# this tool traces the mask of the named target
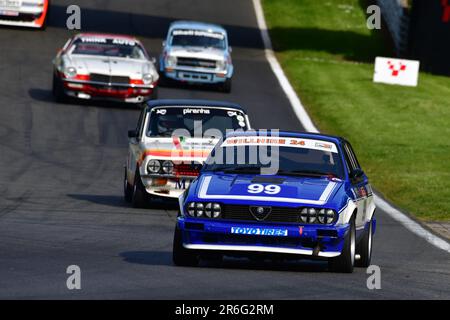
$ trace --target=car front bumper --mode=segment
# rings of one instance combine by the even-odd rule
[[[89,100],[94,99],[111,100],[132,103],[139,103],[150,99],[156,87],[156,84],[145,86],[134,86],[121,84],[119,85],[112,84],[94,83],[78,81],[72,81],[64,79],[64,90],[67,95],[76,98]]]
[[[36,28],[41,28],[44,24],[46,17],[48,9],[48,2],[44,2],[44,6],[31,5],[27,6],[23,5],[20,8],[16,9],[0,8],[0,25],[18,26]]]
[[[249,222],[214,219],[203,219],[186,217],[180,216],[177,222],[183,236],[183,246],[188,249],[197,250],[207,250],[214,251],[250,253],[255,252],[306,256],[328,258],[339,256],[342,250],[345,236],[350,225],[330,226],[291,224],[256,223]],[[284,235],[264,235],[239,233],[239,230],[256,230],[282,230]]]
[[[146,191],[149,195],[166,198],[178,199],[181,195],[189,186],[192,181],[196,177],[179,177],[163,178],[165,177],[157,178],[149,176],[143,176],[142,181]]]
[[[225,72],[219,72],[214,70],[210,70],[202,68],[182,68],[176,67],[174,68],[164,68],[163,72],[166,78],[178,81],[190,83],[209,84],[217,84],[225,82],[227,79],[231,78],[231,74],[230,69]]]

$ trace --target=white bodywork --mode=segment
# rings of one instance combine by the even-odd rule
[[[38,28],[42,27],[43,21],[39,21],[39,16],[46,12],[48,7],[48,0],[0,0],[0,25],[22,26],[27,27]],[[31,15],[37,17],[31,21],[29,21],[26,19],[21,19],[21,16],[29,16]]]
[[[147,112],[145,117],[138,126],[141,133],[139,138],[131,138],[129,142],[129,150],[126,167],[126,178],[129,185],[133,185],[137,169],[147,193],[154,196],[173,198],[179,198],[182,194],[189,186],[191,182],[197,176],[183,175],[152,175],[147,172],[147,166],[150,160],[154,159],[163,161],[170,160],[175,163],[190,162],[194,162],[203,165],[210,153],[218,142],[220,138],[187,138],[183,142],[181,147],[177,147],[172,137],[148,137],[144,132],[148,125],[150,120],[151,112]],[[250,128],[248,117],[240,110],[232,108],[227,108],[208,106],[204,108],[229,110],[232,112],[237,111],[244,114],[246,127]],[[167,182],[162,185],[155,185],[156,178],[167,178]],[[171,106],[174,108],[184,108],[181,106]],[[170,106],[161,108],[172,108]]]
[[[75,68],[77,76],[73,78],[61,77],[62,81],[68,86],[66,94],[77,98],[88,99],[97,97],[104,98],[120,99],[126,102],[135,103],[143,102],[155,89],[159,76],[153,61],[148,57],[144,48],[140,42],[136,39],[129,37],[117,35],[89,34],[80,34],[69,40],[57,55],[53,62],[56,73],[63,75],[68,69]],[[138,45],[144,54],[140,58],[132,57],[126,57],[80,54],[74,53],[74,48],[73,43],[82,38],[95,39],[104,39],[128,42]],[[137,90],[131,94],[121,93],[114,94],[114,90],[121,90],[125,91],[129,88]],[[115,77],[122,77],[129,78],[131,81],[122,81],[118,82]],[[149,81],[138,83],[130,82],[143,80],[145,77],[149,77]],[[78,79],[83,76],[90,77],[89,79]],[[99,93],[96,88],[100,88],[104,92]],[[80,89],[84,85],[87,89]]]

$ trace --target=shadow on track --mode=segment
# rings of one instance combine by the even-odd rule
[[[89,31],[113,33],[124,33],[124,26],[132,26],[125,31],[139,37],[164,39],[166,36],[170,23],[179,19],[176,17],[173,18],[126,12],[114,11],[103,9],[95,9],[82,7],[82,29],[84,32]],[[223,25],[228,32],[231,44],[234,46],[252,48],[263,49],[263,45],[258,28],[245,27],[232,25]],[[67,6],[52,4],[48,20],[47,26],[56,28],[67,29],[66,24],[66,20],[68,16],[66,12]]]
[[[213,260],[206,260],[202,259],[198,268],[232,269],[247,270],[273,271],[288,272],[312,272],[316,273],[321,272],[328,272],[327,262],[321,261],[314,261],[306,260],[302,261],[298,260],[286,261],[273,261],[269,260],[261,261],[254,261],[243,258],[239,259],[226,257],[223,261],[218,262]],[[172,261],[172,252],[162,251],[128,251],[120,253],[120,255],[126,262],[147,265],[160,265],[175,266]]]
[[[132,208],[131,204],[126,202],[122,196],[114,195],[104,195],[82,194],[67,194],[68,197],[78,200],[83,201],[87,201],[95,204],[111,206],[116,207]],[[164,210],[175,210],[178,208],[178,204],[177,200],[170,201],[156,200],[146,207],[145,209]]]
[[[103,195],[81,194],[68,194],[67,196],[74,199],[82,201],[87,201],[95,204],[104,205],[115,207],[119,207],[130,208],[130,205],[124,200],[123,196],[111,195]]]
[[[141,109],[140,104],[123,103],[119,102],[112,101],[96,100],[87,100],[71,98],[68,98],[67,102],[61,103],[57,103],[54,98],[51,90],[45,89],[36,88],[32,88],[28,90],[29,96],[36,101],[53,103],[58,106],[80,106],[93,107],[106,108],[123,109],[140,111]]]

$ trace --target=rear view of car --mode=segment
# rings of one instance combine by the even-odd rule
[[[44,28],[47,16],[49,4],[49,0],[0,0],[0,25],[19,26],[35,28]]]
[[[168,80],[199,84],[210,84],[219,86],[225,92],[231,92],[231,81],[233,74],[233,66],[231,58],[231,48],[228,43],[228,38],[226,30],[217,25],[198,22],[176,21],[170,25],[167,37],[163,44],[162,54],[160,58],[160,71],[164,77]]]
[[[63,101],[68,97],[83,99],[93,99],[112,100],[130,103],[140,103],[147,100],[157,98],[157,84],[159,76],[152,60],[141,43],[136,38],[128,36],[106,34],[84,33],[75,36],[67,41],[66,45],[59,51],[53,62],[54,66],[53,83],[53,93],[57,101]]]

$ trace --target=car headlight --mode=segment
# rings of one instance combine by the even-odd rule
[[[216,63],[216,67],[217,69],[222,71],[226,70],[227,64],[225,60],[218,60]]]
[[[162,164],[162,169],[164,173],[168,174],[172,174],[173,172],[174,165],[172,161],[168,160],[165,160]]]
[[[324,224],[328,224],[332,223],[335,219],[335,213],[333,210],[329,209],[321,209],[318,214],[318,219],[320,223]]]
[[[203,216],[204,212],[204,204],[202,203],[196,203],[195,208],[195,213],[197,217],[199,217]]]
[[[195,215],[195,204],[196,206],[195,202],[191,202],[191,204],[190,202],[187,208],[187,212],[190,216],[194,217]]]
[[[168,55],[166,59],[166,66],[169,67],[175,67],[177,63],[177,57]]]
[[[317,213],[316,209],[312,208],[303,208],[300,214],[300,218],[303,223],[313,223],[316,221],[317,217]]]
[[[209,218],[219,218],[221,214],[221,207],[219,203],[208,203],[194,202],[190,202],[187,206],[186,211],[190,217],[201,217],[205,216]]]
[[[160,169],[161,169],[161,165],[160,161],[153,159],[147,163],[147,172],[151,174],[154,174],[159,173]]]
[[[306,223],[317,223],[317,222],[321,224],[330,224],[334,221],[335,221],[336,216],[336,212],[335,211],[331,209],[315,208],[302,208],[301,212],[300,213],[300,218],[301,222]]]
[[[64,76],[67,78],[73,78],[77,75],[77,71],[76,68],[72,67],[69,67],[65,68],[64,72]]]
[[[153,81],[153,75],[151,74],[144,74],[143,76],[143,80],[144,84],[146,84],[147,85],[152,83]]]
[[[216,203],[207,203],[205,207],[205,213],[207,217],[212,218],[217,218],[220,216],[221,212],[221,208],[220,204]]]

